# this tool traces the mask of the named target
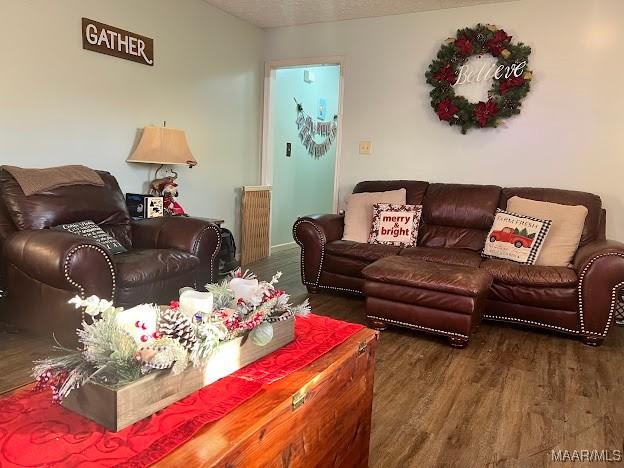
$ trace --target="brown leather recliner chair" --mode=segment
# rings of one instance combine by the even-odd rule
[[[599,196],[584,192],[543,188],[502,188],[497,186],[430,183],[422,181],[395,180],[359,182],[354,189],[354,193],[406,189],[406,202],[423,206],[417,247],[408,248],[343,241],[344,215],[332,214],[304,216],[296,221],[293,228],[294,239],[301,247],[301,279],[312,294],[320,289],[362,294],[365,281],[361,270],[381,257],[408,256],[425,261],[485,270],[493,279],[483,318],[544,328],[580,337],[589,344],[601,344],[613,324],[617,296],[624,288],[624,244],[605,239],[605,213]],[[504,260],[482,259],[480,254],[497,208],[505,208],[508,199],[516,195],[525,198],[562,204],[587,206],[588,212],[579,247],[571,268],[523,265]]]
[[[215,280],[218,270],[217,256],[221,241],[220,230],[216,225],[195,219],[166,217],[135,221],[131,220],[121,191],[115,178],[107,172],[98,171],[105,186],[79,185],[62,187],[26,197],[13,177],[6,171],[0,169],[0,256],[2,288],[8,295],[2,302],[1,320],[7,320],[19,327],[42,334],[54,334],[61,343],[69,346],[76,342],[76,328],[80,325],[82,313],[66,302],[72,297],[96,295],[113,301],[116,306],[128,307],[147,302],[166,303],[177,297],[179,288],[186,286],[200,287]],[[126,253],[110,255],[95,241],[66,232],[47,229],[56,225],[91,220],[128,249]]]

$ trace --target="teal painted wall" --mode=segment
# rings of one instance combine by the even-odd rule
[[[292,242],[292,225],[298,216],[316,213],[330,213],[333,209],[333,198],[336,145],[335,141],[329,151],[319,159],[315,159],[308,153],[298,137],[298,130],[295,122],[297,115],[294,97],[303,105],[304,111],[314,119],[318,116],[319,99],[326,99],[327,107],[325,121],[331,120],[338,112],[340,67],[336,65],[300,68],[278,69],[271,92],[271,98],[273,181],[271,242],[273,246]],[[305,69],[311,71],[315,78],[313,83],[305,83],[304,78]],[[286,145],[289,141],[293,147],[291,157],[286,157]],[[321,139],[317,137],[316,141],[320,143]]]

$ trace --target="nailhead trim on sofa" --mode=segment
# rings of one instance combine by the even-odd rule
[[[296,242],[301,248],[300,265],[302,281],[305,285],[319,286],[319,284],[325,252],[326,239],[323,233],[318,227],[317,225],[310,221],[305,219],[298,219],[293,226],[293,236]],[[297,236],[297,229],[299,225],[305,223],[307,223],[313,226],[313,227],[317,232],[321,241],[321,257],[315,282],[312,283],[306,280],[305,276],[304,261],[305,250],[303,244]]]
[[[85,299],[85,289],[81,284],[71,278],[69,271],[69,266],[71,259],[76,252],[83,249],[92,249],[102,254],[110,270],[112,281],[112,287],[110,300],[113,301],[115,296],[116,284],[116,277],[114,267],[108,255],[105,250],[97,246],[88,244],[82,244],[71,249],[66,258],[64,264],[64,276],[68,283],[75,287],[79,290],[81,299]],[[84,309],[82,312],[82,318],[84,321]]]
[[[367,318],[374,319],[410,328],[418,329],[436,333],[441,335],[459,337],[469,339],[469,336],[462,334],[454,332],[450,332],[428,327],[421,326],[395,320],[391,319],[384,318],[371,315],[367,315]]]
[[[514,322],[526,324],[562,331],[573,334],[579,334],[579,331],[557,326],[534,321],[503,316],[498,316],[494,315],[484,314],[483,318],[497,321],[510,322]]]
[[[331,290],[344,291],[352,293],[363,296],[364,294],[360,291],[348,288],[339,287],[322,285],[318,285],[319,288],[329,289]]]
[[[604,337],[606,336],[612,322],[617,301],[617,293],[620,288],[624,286],[624,282],[619,283],[613,288],[610,308],[607,323],[605,324],[605,328],[602,333],[591,332],[585,329],[584,316],[583,293],[582,289],[585,275],[588,270],[597,259],[609,256],[618,256],[624,258],[623,254],[616,252],[607,253],[598,255],[592,258],[583,269],[579,278],[578,292],[579,308],[581,330],[584,334],[589,335]]]
[[[216,231],[217,237],[217,246],[215,250],[211,256],[210,263],[210,280],[211,282],[219,280],[217,278],[213,278],[214,266],[214,262],[220,251],[222,240],[222,235],[219,229],[216,225],[211,224],[201,230],[195,241],[192,248],[192,253],[197,256],[199,247],[204,235],[210,230]],[[198,289],[198,284],[194,286]]]
[[[360,291],[348,288],[337,287],[333,286],[321,285],[320,280],[325,253],[326,239],[323,233],[314,222],[304,219],[298,219],[293,226],[293,236],[297,244],[301,247],[300,266],[301,275],[303,284],[308,286],[312,286],[325,289],[350,292],[358,295],[362,295],[364,294]],[[311,224],[318,234],[321,241],[321,257],[315,281],[313,282],[306,280],[305,275],[304,263],[305,249],[303,244],[297,236],[297,227],[303,223]]]

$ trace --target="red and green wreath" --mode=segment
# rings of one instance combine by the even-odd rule
[[[504,30],[492,25],[479,24],[475,27],[458,30],[456,37],[450,38],[441,47],[436,58],[430,65],[426,75],[426,81],[434,88],[430,93],[432,106],[440,120],[459,126],[464,134],[472,128],[496,127],[505,119],[520,113],[521,101],[529,92],[532,72],[528,70],[528,61],[531,51],[530,47],[520,43],[513,44],[511,38]],[[472,103],[464,97],[456,95],[453,85],[457,82],[460,69],[471,56],[490,54],[498,59],[492,75],[493,84],[488,93],[488,100]]]

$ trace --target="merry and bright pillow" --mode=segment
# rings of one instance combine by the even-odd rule
[[[365,192],[352,194],[347,197],[345,211],[343,240],[366,243],[369,238],[373,214],[373,204],[378,203],[406,204],[406,189],[402,188],[397,190],[381,192]]]
[[[378,203],[373,205],[373,220],[368,243],[400,246],[404,247],[415,246],[417,242],[418,234],[418,228],[422,211],[422,206],[416,205]]]

